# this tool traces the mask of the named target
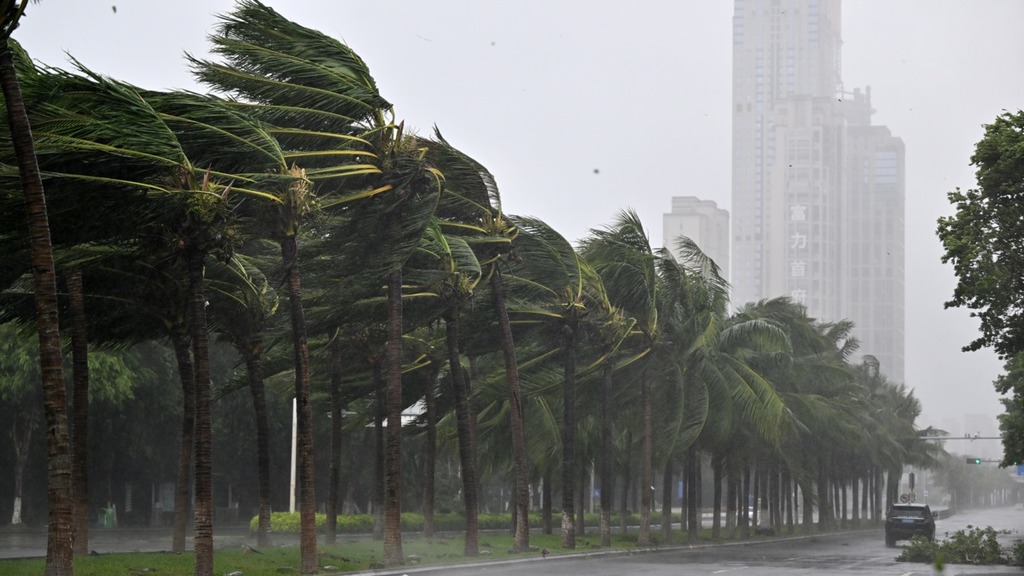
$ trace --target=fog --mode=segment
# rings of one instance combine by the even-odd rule
[[[644,219],[654,245],[661,245],[661,215],[670,210],[672,195],[694,195],[730,209],[732,3],[723,1],[626,3],[591,0],[514,2],[269,0],[283,15],[346,41],[368,64],[384,96],[394,102],[398,118],[425,134],[436,124],[448,140],[486,165],[498,179],[506,212],[541,217],[572,241],[611,221],[618,209],[633,207]],[[962,310],[942,310],[956,283],[950,267],[940,264],[941,247],[935,236],[936,218],[951,212],[945,192],[974,184],[969,158],[985,124],[1004,110],[1019,110],[1024,95],[1023,3],[1015,0],[846,0],[843,7],[843,78],[846,89],[871,86],[875,124],[885,125],[906,144],[906,382],[924,403],[922,422],[955,433],[993,433],[1000,406],[991,385],[1002,365],[991,352],[961,353],[960,348],[976,337],[976,323]],[[28,7],[28,17],[14,35],[37,61],[68,68],[67,52],[94,70],[149,88],[197,88],[191,79],[182,53],[204,54],[215,13],[230,10],[229,0],[100,3],[77,0],[49,0]]]

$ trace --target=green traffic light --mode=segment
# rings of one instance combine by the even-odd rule
[[[978,458],[967,458],[966,461],[969,464],[980,464],[982,463],[982,459]]]

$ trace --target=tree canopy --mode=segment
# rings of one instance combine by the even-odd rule
[[[990,346],[1004,359],[1024,350],[1024,308],[1020,297],[1024,292],[1024,110],[1015,113],[1005,112],[985,127],[985,134],[977,144],[970,161],[976,168],[977,187],[964,191],[957,189],[947,195],[955,210],[955,214],[938,219],[938,235],[945,249],[942,261],[953,265],[958,283],[946,307],[961,307],[971,309],[971,315],[979,319],[981,335],[964,347],[965,351]]]

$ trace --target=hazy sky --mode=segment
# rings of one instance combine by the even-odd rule
[[[661,219],[674,195],[694,195],[730,208],[732,2],[721,0],[653,0],[630,2],[597,0],[437,1],[271,0],[267,3],[289,18],[346,41],[367,62],[384,96],[395,105],[397,117],[426,135],[435,123],[450,142],[483,163],[496,175],[506,212],[540,217],[573,241],[610,222],[618,210],[631,206],[642,216],[654,245],[662,245]],[[963,311],[942,309],[956,282],[950,266],[940,264],[941,247],[935,235],[936,219],[951,212],[945,192],[975,184],[969,157],[986,124],[1003,111],[1024,108],[1024,1],[1005,0],[845,0],[843,8],[843,79],[847,90],[871,85],[876,124],[884,124],[907,144],[906,256],[907,332],[906,379],[925,405],[922,421],[958,433],[979,431],[980,424],[965,422],[964,415],[981,414],[992,420],[1002,410],[991,384],[1002,365],[991,352],[961,353],[960,348],[976,336],[976,323]],[[216,14],[231,10],[231,0],[139,1],[47,0],[29,6],[27,18],[14,35],[37,61],[68,68],[67,52],[94,70],[148,88],[195,88],[182,53],[204,54]]]

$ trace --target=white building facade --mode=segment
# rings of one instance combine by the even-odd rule
[[[892,380],[903,381],[904,319],[904,155],[902,142],[882,126],[871,126],[870,91],[845,93],[841,79],[841,8],[839,0],[735,0],[733,31],[732,302],[734,306],[785,295],[806,306],[810,316],[826,321],[853,320],[862,353],[877,356],[883,373]]]
[[[691,196],[672,197],[671,212],[663,214],[663,246],[670,249],[678,260],[680,255],[676,249],[676,240],[682,236],[691,239],[718,265],[724,278],[728,280],[730,262],[729,258],[730,238],[730,223],[728,211],[719,208],[715,202]]]

